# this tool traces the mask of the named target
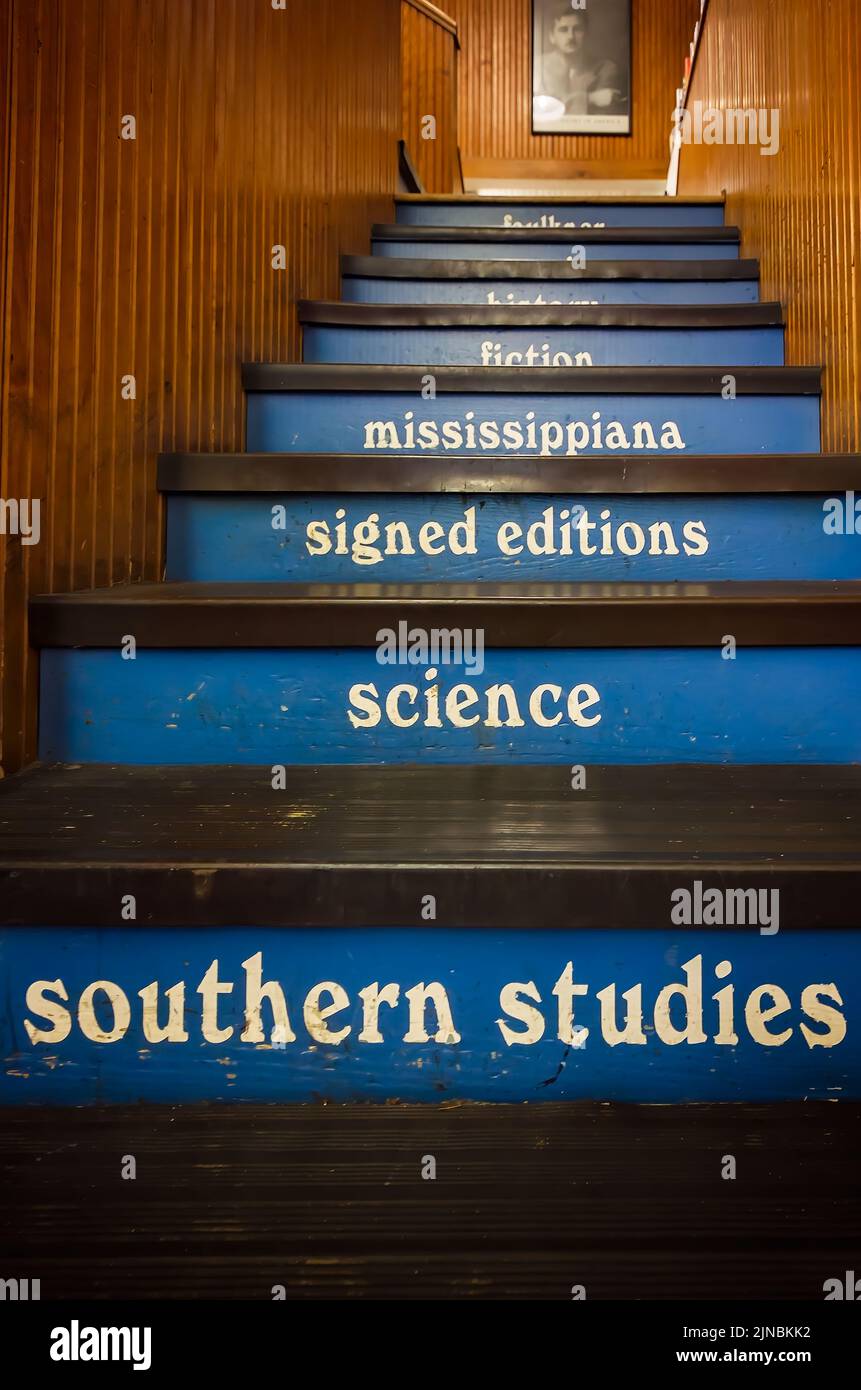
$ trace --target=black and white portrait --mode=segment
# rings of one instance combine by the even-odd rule
[[[533,132],[552,134],[630,134],[631,0],[533,0]]]

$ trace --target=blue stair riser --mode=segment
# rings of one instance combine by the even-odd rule
[[[759,282],[755,280],[627,281],[582,279],[568,285],[563,281],[512,280],[394,279],[345,275],[342,284],[342,300],[354,303],[418,304],[422,303],[502,305],[517,304],[537,305],[662,304],[704,305],[759,302]]]
[[[550,242],[534,242],[516,241],[507,246],[497,241],[440,242],[371,240],[372,254],[386,258],[420,259],[424,254],[438,260],[527,261],[568,261],[572,254],[572,246],[577,248],[578,268],[588,268],[590,261],[623,260],[737,260],[740,255],[739,243],[730,241],[679,243],[662,243],[624,241],[584,245],[576,242],[576,234],[572,233],[572,241]]]
[[[255,391],[248,395],[246,447],[251,452],[357,453],[379,454],[426,452],[479,456],[508,452],[528,455],[640,457],[667,452],[709,454],[760,452],[805,453],[820,449],[820,405],[819,396],[738,396],[733,400],[718,395],[542,395],[482,393],[445,394],[424,401],[417,392],[351,392]]]
[[[850,1099],[861,1096],[861,1034],[853,1026],[861,1000],[861,938],[857,931],[794,931],[767,937],[753,930],[673,929],[662,931],[481,931],[413,926],[384,930],[182,929],[5,929],[0,936],[5,975],[0,1016],[0,1101],[5,1104],[215,1100],[306,1101],[363,1099],[525,1101],[586,1099],[649,1102]],[[376,1009],[369,991],[391,988]],[[213,997],[213,984],[232,988]],[[436,986],[428,1003],[422,990]]]
[[[538,203],[523,206],[494,204],[486,201],[455,206],[442,204],[397,204],[396,221],[403,226],[488,227],[525,227],[566,228],[572,223],[574,228],[651,227],[691,227],[720,226],[724,224],[725,216],[723,207],[691,204],[676,206],[670,204],[617,206],[582,203],[560,206]]]
[[[861,579],[861,535],[826,534],[831,498],[825,495],[565,496],[516,495],[240,494],[169,495],[167,506],[167,579],[172,581],[313,582],[601,581],[832,580]]]
[[[771,366],[784,364],[784,330],[780,326],[726,329],[542,328],[513,329],[497,327],[476,328],[366,328],[308,325],[303,329],[304,360],[309,363],[340,363],[421,365],[434,364],[474,366],[708,366],[730,364],[737,366]]]
[[[577,765],[670,763],[845,764],[861,760],[861,731],[856,714],[861,683],[861,648],[739,648],[734,661],[714,649],[487,650],[480,671],[463,665],[416,666],[379,664],[374,649],[187,650],[138,649],[136,661],[106,649],[51,649],[41,653],[40,757],[46,762],[160,764],[256,764],[503,763],[515,761]],[[395,614],[380,621],[397,629]]]

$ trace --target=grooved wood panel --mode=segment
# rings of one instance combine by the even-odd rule
[[[787,361],[797,364],[824,363],[823,447],[835,451],[853,450],[861,444],[859,269],[861,234],[861,34],[857,0],[711,0],[690,94],[690,103],[701,102],[708,107],[778,111],[780,146],[775,156],[762,156],[757,145],[687,144],[682,150],[680,194],[727,192],[727,221],[742,226],[743,254],[761,258],[763,297],[783,300],[787,309]]]
[[[7,308],[7,259],[8,229],[9,141],[11,109],[12,17],[12,0],[0,0],[0,196],[0,297],[0,507],[6,495],[5,441],[7,410],[8,355],[6,337],[9,320]],[[4,674],[5,589],[4,576],[8,555],[3,533],[4,527],[0,524],[0,692]],[[2,756],[2,713],[0,713],[0,777],[3,777]]]
[[[458,156],[458,52],[455,38],[449,31],[419,11],[406,0],[401,2],[402,43],[402,135],[427,193],[447,194],[460,191]],[[436,139],[423,139],[423,119],[431,114],[436,120]]]
[[[681,83],[684,60],[699,10],[698,0],[633,0],[633,115],[631,136],[558,136],[532,135],[531,0],[448,0],[447,9],[458,22],[462,45],[460,93],[460,142],[465,160],[534,161],[548,160],[613,166],[601,169],[599,177],[661,177],[669,161],[669,136],[677,86]],[[540,177],[540,169],[527,176]],[[565,177],[561,169],[554,176]]]
[[[588,1307],[601,1300],[823,1301],[823,1280],[858,1266],[860,1106],[849,1102],[752,1105],[602,1105],[553,1102],[551,1086],[539,1105],[204,1105],[5,1109],[0,1141],[0,1234],[6,1265],[20,1278],[40,1278],[42,1299],[183,1299],[184,1333],[199,1304],[209,1300],[271,1300],[273,1285],[283,1285],[290,1300],[570,1300],[573,1283],[584,1285]],[[817,1367],[833,1342],[843,1349],[832,1317],[827,1335],[811,1345]],[[120,1181],[120,1155],[137,1157],[137,1181]],[[739,1181],[720,1181],[724,1154],[737,1157]],[[426,1154],[437,1159],[436,1181],[421,1180]],[[247,1377],[247,1339],[230,1338],[244,1357],[237,1380]],[[808,1321],[791,1308],[780,1313],[783,1323]],[[693,1308],[676,1320],[700,1325]],[[192,1320],[191,1347],[204,1344]],[[231,1349],[224,1341],[217,1348],[222,1364]]]
[[[400,112],[399,0],[291,0],[285,11],[259,0],[0,0],[9,82],[2,117],[8,240],[3,249],[2,497],[42,499],[42,541],[33,547],[2,537],[3,690],[0,760],[8,773],[34,754],[36,664],[26,645],[25,612],[28,591],[65,590],[159,576],[162,526],[155,485],[156,453],[171,446],[236,449],[244,444],[240,362],[298,357],[297,298],[338,294],[338,253],[367,248],[370,222],[392,218]],[[119,138],[125,115],[136,117],[136,140]],[[122,399],[122,377],[135,376],[136,399]],[[272,247],[286,247],[286,270],[273,269]]]

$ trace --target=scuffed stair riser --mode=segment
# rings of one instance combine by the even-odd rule
[[[840,494],[683,495],[678,496],[449,494],[311,494],[221,493],[168,496],[166,579],[173,581],[286,581],[309,583],[474,581],[607,581],[836,580],[861,578],[861,535],[838,533],[856,525],[854,513]]]
[[[778,366],[784,363],[784,333],[782,327],[659,330],[536,327],[525,329],[494,327],[473,328],[353,329],[307,324],[303,336],[303,359],[310,363],[425,364],[527,366],[683,366],[729,364],[737,366]]]
[[[490,226],[499,227],[535,224],[566,226],[570,222],[577,227],[673,227],[722,226],[726,217],[721,204],[670,203],[666,200],[649,203],[616,204],[596,202],[556,203],[536,201],[531,203],[505,203],[498,199],[484,198],[479,201],[460,200],[456,203],[397,201],[396,221],[403,226]]]
[[[718,643],[712,648],[645,648],[626,650],[486,650],[479,675],[462,665],[434,667],[380,664],[370,649],[138,649],[135,660],[124,660],[119,649],[50,649],[42,652],[40,756],[46,761],[146,764],[266,763],[279,764],[414,762],[481,764],[515,761],[584,765],[599,763],[852,763],[861,760],[861,742],[856,715],[861,678],[861,647],[738,648],[735,660],[725,659]],[[495,698],[489,692],[501,684],[513,692]],[[537,698],[536,691],[546,684],[556,689]]]
[[[361,1099],[530,1101],[588,1099],[658,1102],[857,1098],[861,1093],[861,1041],[846,1020],[858,1014],[861,937],[852,931],[760,935],[756,930],[576,931],[483,932],[420,928],[373,930],[242,929],[4,929],[0,934],[6,977],[0,1027],[0,1099],[6,1104],[221,1100],[309,1101]],[[48,1036],[34,1039],[24,1020]],[[376,1009],[370,995],[388,988]],[[428,1003],[421,987],[433,985]]]
[[[250,451],[391,454],[421,451],[457,456],[499,455],[501,451],[547,457],[589,457],[597,454],[638,459],[667,452],[705,454],[762,452],[805,453],[820,449],[820,401],[818,395],[768,394],[724,398],[718,390],[704,395],[589,395],[489,393],[438,394],[435,399],[422,397],[420,382],[415,391],[353,391],[253,390],[247,400],[246,448]]]

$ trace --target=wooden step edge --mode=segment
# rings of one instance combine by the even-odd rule
[[[627,583],[319,584],[178,583],[131,585],[66,594],[37,596],[30,600],[30,639],[35,647],[120,647],[127,633],[134,633],[138,648],[187,649],[260,649],[357,647],[377,648],[380,628],[408,621],[428,629],[457,627],[483,630],[486,647],[527,649],[686,648],[719,646],[730,631],[740,646],[785,647],[861,646],[861,581],[765,582],[726,581],[714,583],[642,584]]]
[[[861,869],[847,862],[816,869],[728,862],[706,867],[693,855],[674,864],[657,866],[627,862],[588,868],[551,862],[543,866],[473,866],[380,864],[376,866],[259,864],[238,866],[219,862],[110,863],[95,855],[78,862],[0,861],[0,927],[129,927],[118,919],[117,905],[130,892],[139,904],[136,933],[149,927],[314,928],[397,928],[416,921],[415,906],[431,881],[439,906],[433,928],[511,930],[667,930],[671,893],[687,882],[699,880],[705,888],[772,889],[781,894],[781,931],[857,930]],[[696,952],[697,930],[690,929],[692,955]],[[211,807],[201,805],[200,814],[211,817]]]
[[[0,785],[0,925],[125,927],[116,905],[131,891],[140,905],[134,931],[150,926],[417,926],[418,885],[431,874],[439,915],[429,928],[668,929],[670,894],[681,885],[781,890],[781,930],[857,930],[861,868],[851,831],[861,818],[861,769],[848,767],[619,766],[590,768],[587,788],[574,799],[557,766],[461,767],[289,767],[285,792],[273,800],[270,767],[61,766],[32,768]],[[284,838],[284,815],[294,806],[309,811]],[[504,806],[509,839],[500,843],[495,807]],[[708,856],[702,852],[703,835],[715,841]],[[357,840],[353,826],[358,813],[365,828]]]
[[[609,244],[679,245],[720,243],[739,244],[742,237],[738,226],[668,227],[575,228],[518,228],[483,226],[458,227],[376,223],[371,230],[372,241],[386,242],[447,243],[498,243],[502,245],[528,243],[602,245]]]
[[[396,304],[368,304],[331,301],[299,300],[298,317],[303,324],[359,327],[426,328],[464,327],[588,327],[712,329],[784,326],[784,316],[781,304],[774,302],[702,305],[496,305]]]
[[[655,196],[639,196],[585,195],[573,193],[562,195],[520,194],[516,195],[477,195],[399,194],[395,196],[395,203],[407,205],[462,206],[510,206],[514,207],[537,206],[566,206],[647,207],[678,208],[692,206],[704,206],[725,207],[726,199],[722,196],[691,196],[677,197]]]
[[[741,495],[861,491],[861,454],[684,456],[662,455],[634,461],[602,459],[551,459],[515,455],[487,457],[478,462],[467,458],[420,455],[370,458],[366,455],[232,454],[175,452],[162,454],[158,461],[158,488],[165,493],[278,493],[511,494]]]
[[[595,260],[583,270],[575,270],[565,261],[501,260],[443,260],[427,258],[378,257],[358,255],[341,255],[341,276],[376,279],[479,280],[529,280],[574,282],[596,280],[629,281],[670,281],[674,282],[759,280],[759,261],[754,259],[700,260]]]
[[[430,365],[408,366],[329,364],[243,363],[241,380],[245,392],[405,392],[420,398],[428,373],[434,376],[437,394],[502,393],[507,394],[596,396],[604,394],[663,395],[724,395],[727,367],[674,367],[510,368]],[[732,367],[736,395],[820,395],[822,368],[814,366]]]

